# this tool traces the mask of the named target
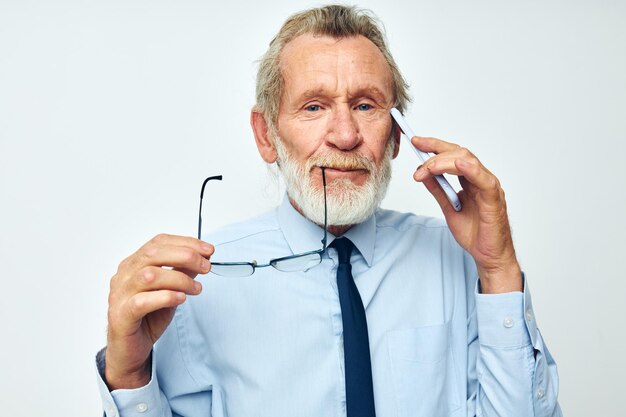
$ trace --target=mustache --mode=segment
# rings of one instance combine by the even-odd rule
[[[375,163],[364,156],[356,153],[329,153],[311,157],[307,160],[306,167],[306,172],[310,172],[315,167],[325,167],[339,169],[355,170],[360,169],[370,171],[375,171]]]

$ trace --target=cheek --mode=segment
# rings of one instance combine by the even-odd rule
[[[291,157],[292,158],[300,162],[305,161],[317,153],[323,145],[324,141],[317,136],[311,130],[293,131],[286,130],[278,133],[285,148]]]
[[[376,133],[371,139],[370,151],[371,151],[373,156],[377,163],[381,162],[383,160],[391,135],[391,127],[388,129],[384,128],[380,128]]]
[[[310,158],[319,154],[321,147],[319,143],[311,141],[302,141],[296,145],[291,147],[290,153],[291,157],[301,163],[307,162]]]

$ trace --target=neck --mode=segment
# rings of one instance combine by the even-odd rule
[[[329,225],[328,228],[328,232],[332,234],[337,237],[341,236],[350,229],[353,225]]]
[[[328,232],[332,234],[337,237],[342,235],[350,229],[354,225],[328,225],[327,228]],[[300,213],[304,217],[306,217],[299,205],[289,196],[289,200],[294,209]],[[315,223],[322,227],[323,227],[323,224]]]

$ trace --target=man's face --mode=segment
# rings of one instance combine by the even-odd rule
[[[346,225],[359,223],[373,213],[383,199],[390,177],[390,161],[397,153],[398,134],[391,142],[392,122],[389,112],[394,100],[391,72],[382,54],[374,44],[362,36],[337,40],[330,37],[303,35],[288,43],[282,51],[280,65],[284,83],[274,140],[279,164],[290,198],[305,216],[317,223],[323,223],[323,187],[320,167],[326,167],[329,225]],[[266,161],[273,162],[269,156]]]
[[[356,154],[368,158],[377,168],[381,165],[392,127],[392,122],[389,111],[393,104],[394,98],[391,72],[382,54],[372,42],[362,36],[340,39],[303,35],[288,43],[281,53],[281,69],[284,85],[277,125],[277,132],[288,154],[297,162],[304,165],[310,158],[318,156]],[[331,182],[336,179],[348,180],[358,186],[363,185],[373,173],[362,168],[347,166],[328,166],[326,172],[327,181]],[[322,188],[321,170],[315,165],[308,174],[316,188]]]

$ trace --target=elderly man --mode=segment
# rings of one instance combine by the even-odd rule
[[[101,391],[107,416],[377,416],[560,416],[557,400],[558,382],[555,365],[537,328],[529,293],[512,244],[503,191],[496,177],[467,149],[433,138],[413,137],[414,147],[437,154],[416,170],[414,179],[425,184],[441,206],[446,222],[378,209],[390,179],[390,162],[398,154],[400,131],[389,114],[392,106],[404,110],[408,100],[405,82],[388,50],[379,27],[369,14],[351,7],[329,6],[294,14],[283,26],[260,63],[257,81],[257,101],[250,118],[259,153],[268,164],[277,164],[288,192],[281,206],[266,215],[222,229],[204,240],[160,234],[122,262],[110,285],[108,347],[97,355]],[[433,177],[445,173],[460,176],[462,211],[456,212]]]

